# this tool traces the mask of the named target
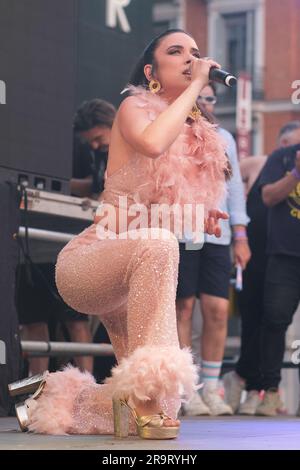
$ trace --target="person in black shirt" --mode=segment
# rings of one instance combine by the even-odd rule
[[[73,177],[71,180],[71,194],[80,197],[93,197],[97,198],[104,188],[104,175],[106,168],[108,152],[111,130],[116,111],[113,105],[106,101],[98,99],[94,99],[89,101],[83,102],[77,111],[74,120],[74,141],[73,164]]]
[[[263,203],[259,186],[259,181],[262,169],[266,163],[267,157],[262,156],[246,157],[249,162],[241,161],[241,168],[243,163],[250,167],[251,177],[251,183],[247,185],[248,192],[247,197],[247,213],[250,218],[250,222],[247,228],[247,235],[252,256],[243,273],[243,288],[238,294],[238,303],[241,322],[241,343],[240,356],[234,370],[223,375],[223,379],[226,402],[230,404],[234,412],[243,415],[254,415],[260,400],[260,392],[263,388],[262,384],[260,350],[260,333],[263,314],[264,282],[267,259],[266,251],[267,235],[267,217],[268,209]],[[246,399],[240,404],[243,390],[247,391]]]
[[[264,399],[257,409],[256,415],[274,416],[283,407],[277,390],[281,379],[281,369],[285,348],[285,334],[300,301],[300,144],[275,151],[269,158],[262,172],[259,184],[261,188],[263,201],[269,207],[268,218],[267,253],[268,257],[265,280],[264,299],[264,314],[262,322],[262,340],[261,359],[263,382],[263,387],[265,391]]]
[[[300,144],[278,150],[270,156],[261,176],[260,183],[264,203],[269,207],[268,236],[268,242],[267,251],[269,255],[282,254],[299,257],[300,255],[300,208],[299,191],[300,187],[299,183],[300,177]]]
[[[264,284],[268,258],[267,252],[268,226],[268,207],[263,203],[261,191],[261,175],[268,160],[268,156],[252,156],[244,159],[240,162],[241,172],[247,195],[247,212],[250,218],[250,222],[247,228],[247,233],[252,256],[243,275],[243,289],[239,294],[239,309],[241,317],[241,349],[239,359],[234,371],[224,374],[223,379],[226,400],[236,413],[250,415],[254,415],[261,401],[260,392],[264,387],[261,366],[261,332],[264,313],[264,296],[265,288]],[[300,121],[291,121],[281,128],[278,139],[278,144],[282,149],[278,154],[289,154],[290,150],[282,147],[288,147],[300,142]],[[247,393],[245,401],[240,405],[242,393],[246,389]]]

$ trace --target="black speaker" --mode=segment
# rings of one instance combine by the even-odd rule
[[[120,92],[127,82],[130,70],[137,58],[152,35],[152,0],[25,0],[0,0],[0,82],[5,85],[6,96],[5,104],[0,104],[0,157],[1,175],[5,174],[11,181],[27,181],[28,186],[68,194],[69,188],[68,183],[72,175],[72,120],[77,107],[82,101],[96,97],[108,100],[118,105],[120,101]]]

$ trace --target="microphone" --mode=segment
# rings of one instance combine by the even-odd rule
[[[237,81],[236,77],[225,71],[216,67],[211,67],[209,74],[209,79],[216,82],[221,83],[229,87],[236,85]]]

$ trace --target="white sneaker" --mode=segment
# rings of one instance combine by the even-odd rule
[[[203,401],[199,393],[195,392],[190,401],[182,405],[183,410],[183,414],[189,416],[196,416],[209,415],[211,414],[209,409]]]
[[[225,402],[229,404],[234,413],[238,410],[240,404],[241,398],[242,393],[245,387],[245,382],[237,375],[235,371],[231,371],[223,375],[224,395]]]
[[[250,390],[247,394],[245,401],[241,404],[238,410],[238,414],[241,415],[255,415],[257,408],[261,401],[259,392],[255,390]]]
[[[278,414],[282,414],[284,411],[284,406],[283,402],[282,402],[278,391],[266,391],[263,399],[257,408],[256,413],[256,415],[263,416],[277,416]]]
[[[210,389],[204,386],[203,392],[202,393],[202,397],[204,402],[210,410],[210,414],[215,416],[224,415],[232,415],[233,413],[232,409],[221,397],[219,393],[218,389]]]

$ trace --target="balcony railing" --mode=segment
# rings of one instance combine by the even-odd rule
[[[264,83],[263,79],[264,75],[262,68],[256,68],[250,75],[252,78],[252,99],[255,101],[264,99]],[[236,88],[231,88],[223,87],[219,86],[218,91],[218,104],[225,106],[235,106],[236,102],[237,95]]]

